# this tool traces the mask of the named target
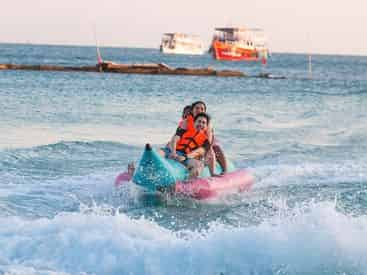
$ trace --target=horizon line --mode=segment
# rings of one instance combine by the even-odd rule
[[[20,45],[24,45],[47,46],[53,46],[76,47],[96,47],[96,45],[90,44],[79,44],[65,43],[67,44],[61,43],[55,43],[49,42],[51,43],[23,42],[18,42],[0,41],[0,44]],[[367,54],[362,54],[354,53],[356,54],[348,53],[329,53],[311,52],[293,51],[295,52],[283,51],[270,51],[271,54],[290,54],[309,55],[313,55],[336,56],[342,56],[363,57],[367,57]],[[146,49],[155,50],[153,49],[159,50],[159,48],[151,47],[126,46],[116,45],[100,45],[99,43],[98,47],[101,48],[117,48],[140,49]]]

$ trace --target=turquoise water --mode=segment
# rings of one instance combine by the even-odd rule
[[[0,71],[0,274],[275,274],[367,274],[367,61],[367,57],[313,55],[313,80],[307,80],[307,55],[273,54],[265,71],[289,77],[284,80],[198,77],[21,71]],[[175,130],[183,106],[199,99],[205,100],[215,125],[215,130],[227,155],[240,167],[249,169],[256,179],[251,192],[205,202],[148,196],[131,184],[115,191],[113,184],[115,176],[124,170],[128,162],[138,160],[147,141],[157,147],[165,143]],[[95,49],[90,47],[66,47],[0,44],[0,63],[82,65],[95,64]],[[216,62],[209,56],[164,56],[154,49],[102,48],[102,54],[105,59],[117,62],[138,63],[162,62],[175,67],[213,67],[217,69],[236,69],[256,76],[262,70],[259,64]]]

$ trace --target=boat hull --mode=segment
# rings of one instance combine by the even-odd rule
[[[240,61],[259,61],[261,60],[261,56],[260,52],[255,49],[251,48],[245,48],[241,46],[235,44],[231,44],[223,42],[218,41],[214,41],[212,45],[213,57],[217,60]]]
[[[177,47],[173,48],[163,47],[161,45],[161,52],[165,54],[172,54],[189,55],[202,55],[204,54],[204,50],[202,49],[194,49],[181,47]]]

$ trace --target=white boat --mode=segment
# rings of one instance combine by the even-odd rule
[[[199,37],[195,35],[192,35],[180,33],[164,33],[160,47],[160,52],[167,54],[180,54],[197,55],[201,55],[205,52],[203,43]]]

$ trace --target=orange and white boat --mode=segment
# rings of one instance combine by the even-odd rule
[[[241,61],[259,61],[266,63],[268,56],[268,49],[266,45],[266,39],[263,30],[259,29],[235,28],[229,27],[227,28],[216,28],[211,47],[210,51],[211,50],[214,58],[218,60]]]

